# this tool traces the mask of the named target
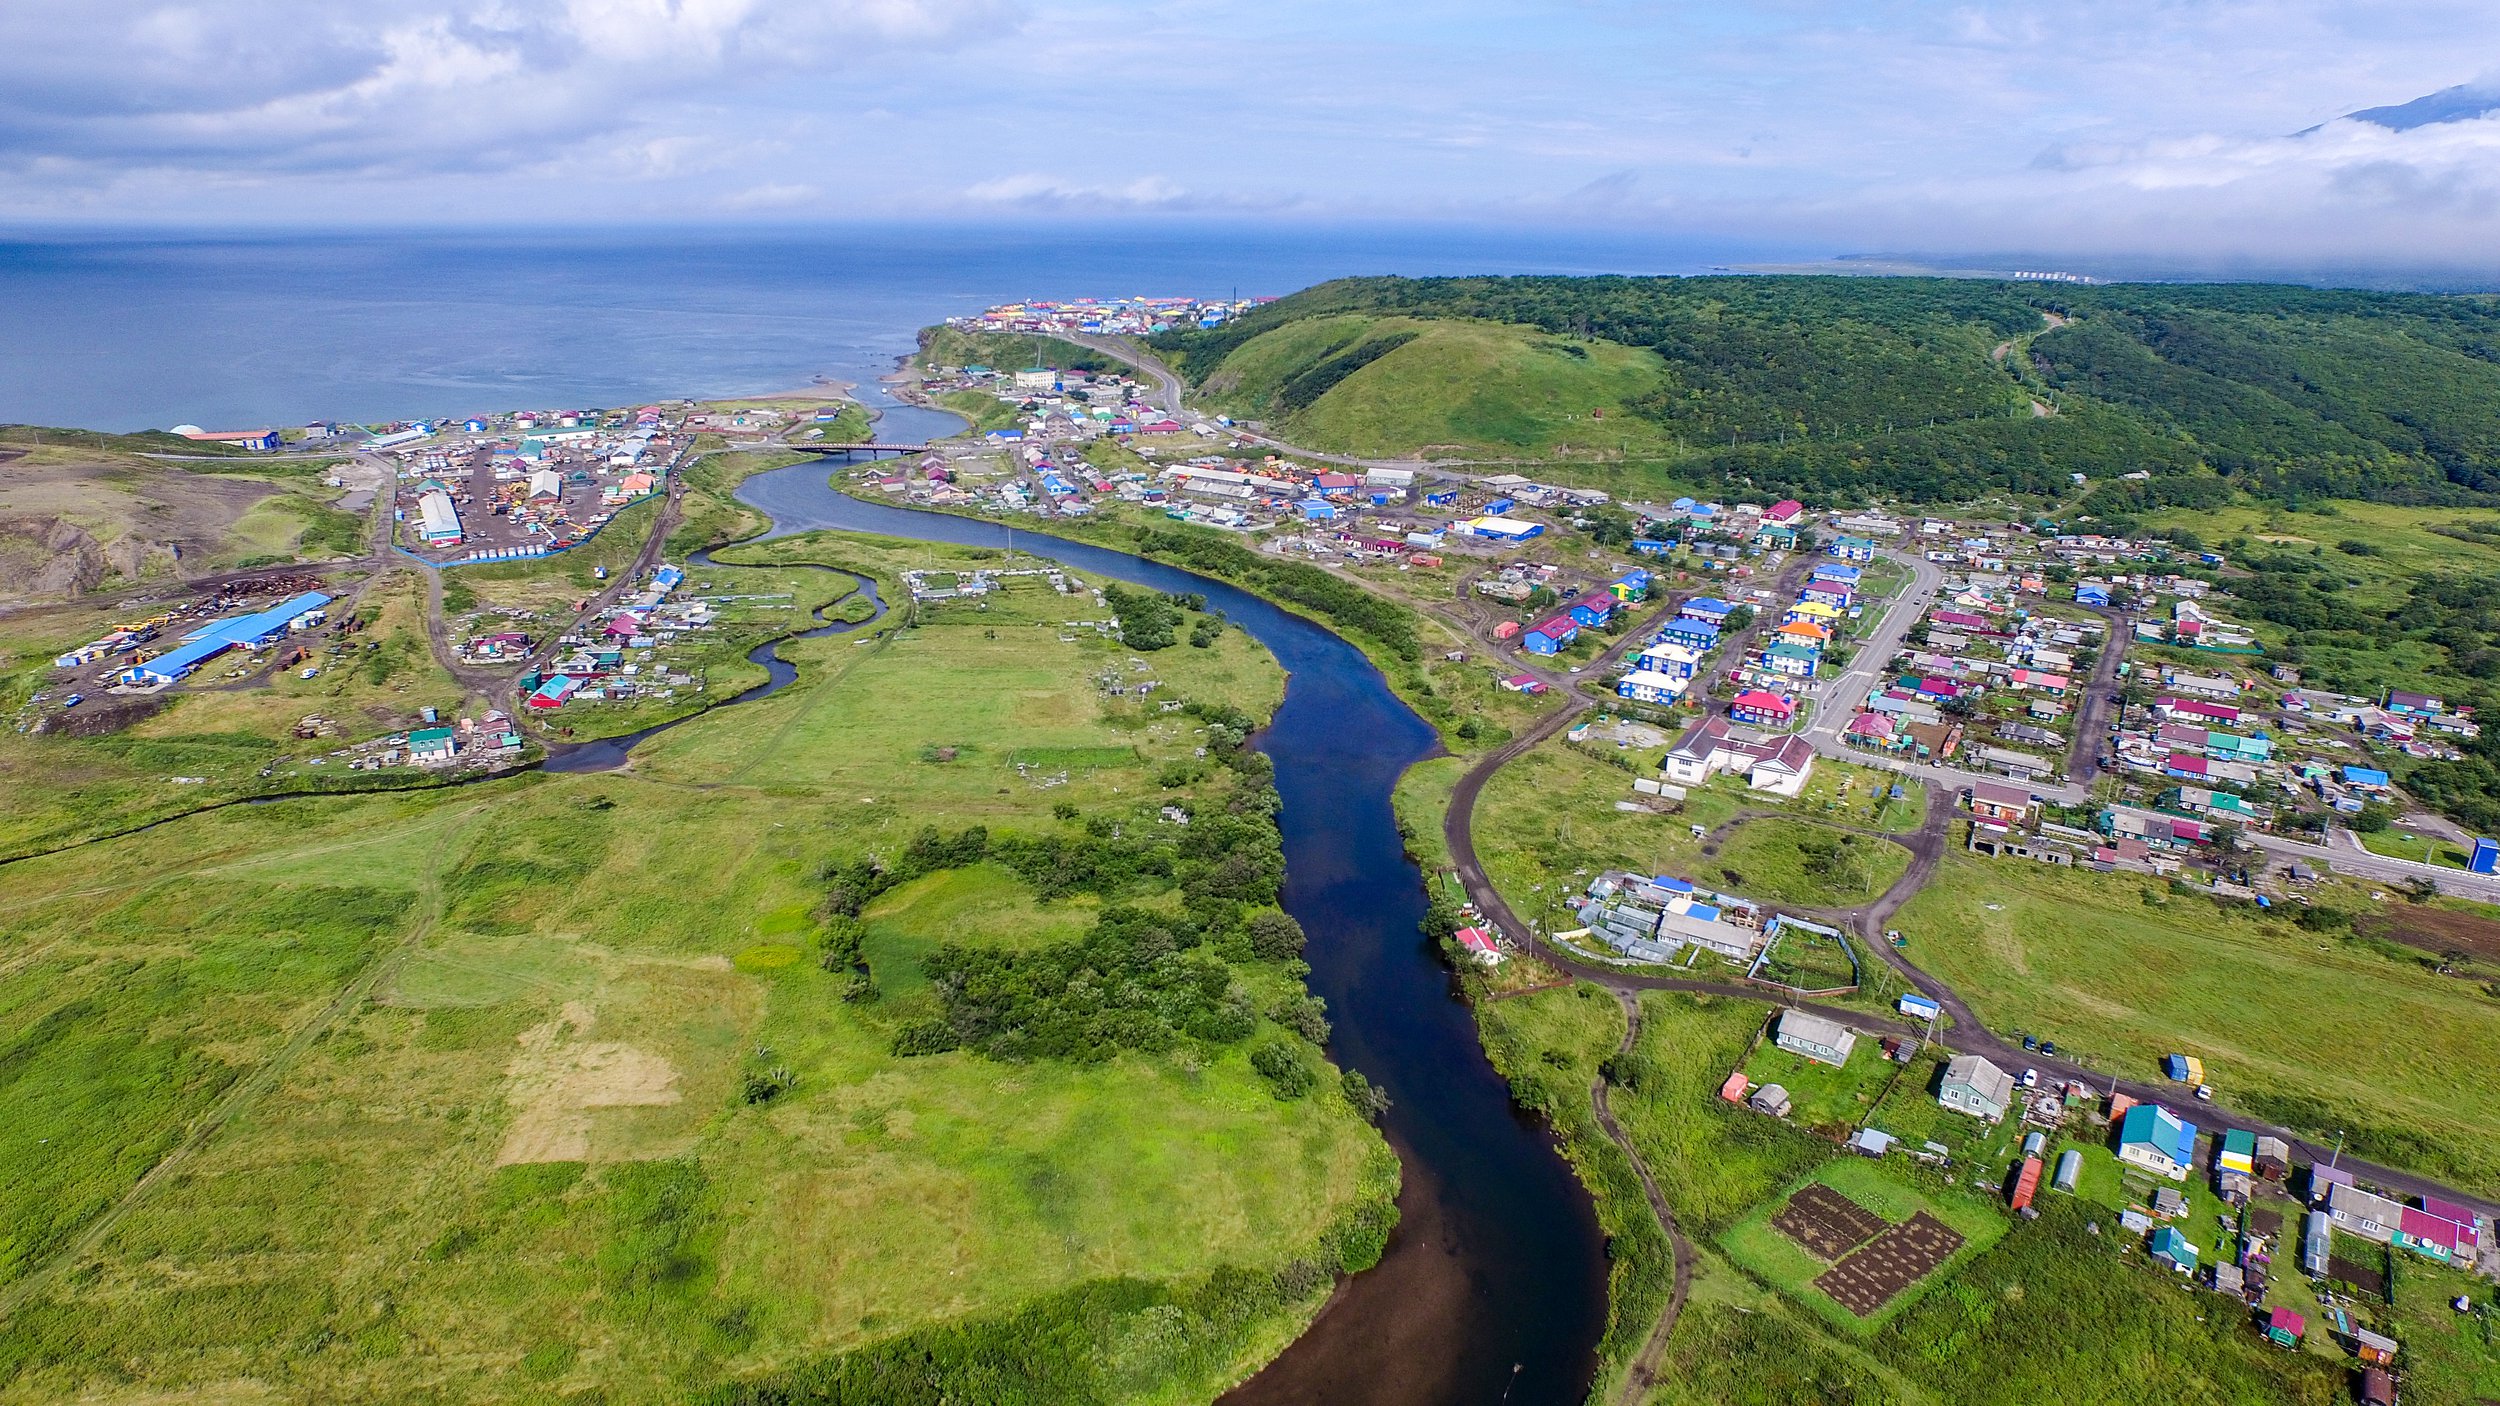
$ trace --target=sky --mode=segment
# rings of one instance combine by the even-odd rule
[[[43,225],[751,222],[903,217],[1027,222],[1113,219],[1436,220],[1806,241],[1843,251],[2019,251],[2044,257],[2500,265],[2500,112],[2402,129],[2342,117],[2462,85],[2500,97],[2500,7],[2483,0],[2098,0],[2090,6],[1890,0],[1400,0],[1183,0],[1128,5],[1075,0],[9,0],[0,7],[0,222]]]

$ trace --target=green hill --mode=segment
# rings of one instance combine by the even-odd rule
[[[2488,298],[2369,293],[2259,285],[2072,287],[1948,279],[1520,277],[1336,280],[1278,301],[1215,330],[1172,332],[1154,340],[1215,405],[1321,448],[1376,454],[1428,451],[1608,459],[1685,480],[1735,479],[1824,502],[1875,496],[1948,501],[2003,490],[2053,497],[2087,474],[2104,513],[2220,503],[2236,489],[2276,499],[2346,495],[2410,503],[2500,502],[2500,306]]]
[[[1665,365],[1653,351],[1610,342],[1558,337],[1536,328],[1470,320],[1422,319],[1345,314],[1295,321],[1245,343],[1208,376],[1203,387],[1214,403],[1238,417],[1280,423],[1318,443],[1358,454],[1399,454],[1421,450],[1458,452],[1660,454],[1675,448],[1665,427],[1632,414],[1630,406],[1662,385]]]

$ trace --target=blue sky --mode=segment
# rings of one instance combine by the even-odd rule
[[[2444,0],[2359,6],[2310,0],[2101,0],[2090,6],[1849,0],[1320,3],[1304,0],[1188,0],[1143,4],[977,0],[11,0],[0,8],[0,221],[96,223],[758,220],[901,215],[1026,220],[1114,217],[1425,218],[1783,238],[1854,250],[1934,250],[2432,263],[2489,261],[2500,242],[2500,115],[2401,131],[2333,118],[2487,77],[2500,45],[2500,6]]]

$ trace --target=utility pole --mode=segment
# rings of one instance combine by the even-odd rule
[[[2338,1129],[2336,1133],[2336,1141],[2334,1150],[2330,1158],[2330,1170],[2334,1169],[2340,1157],[2340,1148],[2345,1136],[2345,1130]]]

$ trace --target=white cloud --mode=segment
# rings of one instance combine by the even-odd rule
[[[961,192],[964,198],[978,205],[1032,207],[1066,207],[1077,206],[1166,209],[1187,208],[1197,203],[1186,189],[1160,175],[1144,175],[1116,184],[1096,184],[1035,172],[1024,172],[977,182]]]
[[[139,0],[12,0],[0,9],[0,170],[46,159],[101,184],[154,166],[203,178],[273,172],[381,176],[539,167],[563,158],[571,144],[645,124],[727,85],[807,72],[826,79],[894,44],[937,48],[1013,28],[1007,0],[361,0],[350,6],[311,0],[195,5]]]

